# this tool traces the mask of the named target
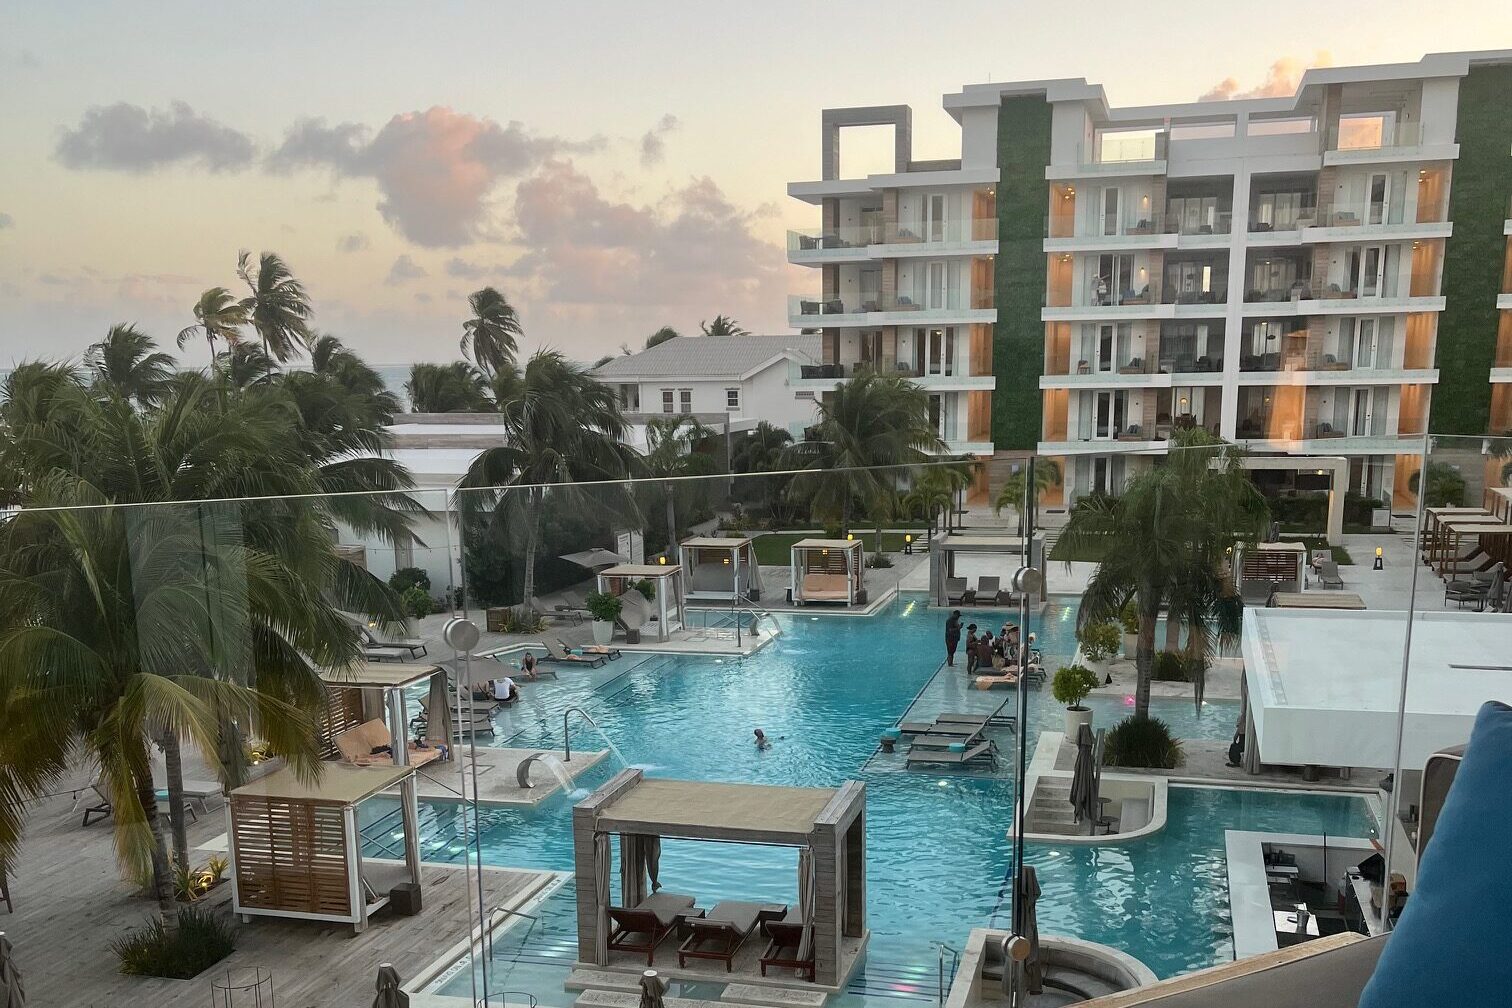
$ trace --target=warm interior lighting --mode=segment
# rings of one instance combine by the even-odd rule
[[[1325,476],[1325,470],[1321,469],[1317,469],[1314,475],[1321,476]]]
[[[731,561],[730,557],[726,557],[722,560],[724,565],[730,565]]]
[[[658,563],[661,565],[665,565],[668,563],[668,559],[665,554],[658,557]]]
[[[905,534],[904,539],[906,543],[912,543],[913,539],[912,534]]]
[[[1375,555],[1378,559],[1383,556],[1383,548],[1378,546],[1375,550]]]
[[[847,533],[846,538],[847,541],[853,541],[855,537],[853,533]]]

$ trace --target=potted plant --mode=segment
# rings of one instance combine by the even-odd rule
[[[618,598],[605,592],[593,592],[586,595],[585,604],[592,618],[592,633],[595,644],[606,645],[613,639],[614,625],[622,610],[622,604]]]
[[[1092,710],[1081,703],[1099,683],[1098,676],[1083,665],[1072,665],[1059,667],[1052,682],[1052,694],[1056,701],[1065,705],[1064,728],[1066,738],[1074,742],[1081,724],[1091,725],[1093,717]]]
[[[1115,655],[1120,643],[1120,627],[1113,623],[1099,622],[1087,624],[1077,631],[1077,637],[1080,643],[1083,657],[1090,663],[1099,663]]]

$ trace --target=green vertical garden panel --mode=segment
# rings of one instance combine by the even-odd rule
[[[1039,384],[1044,358],[1044,325],[1041,319],[1046,281],[1045,218],[1048,211],[1048,185],[1045,178],[1051,147],[1051,108],[1043,97],[1013,97],[1004,99],[998,116],[998,164],[1002,175],[997,190],[999,248],[995,263],[995,303],[997,315],[993,341],[993,369],[996,381],[992,409],[993,439],[998,450],[1033,450],[1040,438],[1042,414]]]
[[[1449,209],[1454,231],[1446,243],[1441,287],[1447,304],[1440,317],[1437,341],[1438,386],[1432,396],[1430,422],[1432,432],[1450,435],[1479,435],[1487,432],[1491,390],[1488,375],[1494,359],[1498,319],[1495,304],[1500,288],[1508,241],[1502,230],[1512,189],[1512,65],[1474,66],[1460,85],[1456,139],[1461,151],[1453,169]]]

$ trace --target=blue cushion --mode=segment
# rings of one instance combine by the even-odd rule
[[[1452,1005],[1456,1008],[1502,1008],[1512,1003],[1512,860],[1507,855],[1512,846],[1512,706],[1490,701],[1481,708],[1465,753],[1419,867],[1416,884],[1359,1003],[1359,1008],[1421,1008],[1425,1004]]]
[[[965,747],[964,743],[949,743],[947,748],[949,752],[956,753],[963,753],[966,747]]]
[[[882,737],[886,739],[896,740],[901,737],[901,733],[900,729],[894,728],[883,730]]]

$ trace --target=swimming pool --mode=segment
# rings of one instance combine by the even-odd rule
[[[591,686],[567,683],[559,702],[512,712],[497,744],[561,746],[561,708],[580,702],[630,763],[662,776],[803,786],[832,786],[852,778],[867,785],[870,948],[864,968],[849,989],[854,996],[935,996],[935,940],[960,946],[971,927],[1005,923],[1013,783],[1007,771],[935,774],[900,769],[896,761],[875,758],[878,737],[934,678],[942,659],[941,614],[906,596],[871,618],[784,617],[784,635],[748,659],[661,655],[612,663]],[[1118,848],[1033,845],[1026,856],[1041,869],[1040,929],[1105,942],[1135,954],[1162,977],[1212,964],[1229,953],[1223,830],[1229,828],[1367,835],[1372,824],[1363,800],[1344,796],[1174,788],[1165,832]],[[725,897],[792,902],[796,883],[796,853],[790,849],[665,841],[660,878],[667,889],[695,894],[702,906]],[[535,808],[483,807],[479,814],[486,863],[559,871],[571,870],[570,795],[557,795]],[[548,899],[515,956],[496,959],[496,969],[517,971],[493,982],[531,991],[550,1005],[558,994],[575,935],[569,890]],[[457,804],[432,802],[421,806],[425,858],[461,862]],[[1226,708],[1196,715],[1189,700],[1156,700],[1153,712],[1226,739],[1234,718]],[[1048,666],[1065,661],[1074,649],[1073,621],[1058,609],[1036,626]],[[1060,710],[1045,689],[1030,695],[1030,728],[1060,728]],[[591,789],[621,768],[608,759],[579,778]],[[759,753],[749,740],[756,725],[776,741],[772,749]],[[574,745],[600,747],[591,733],[574,723]],[[461,995],[470,983],[465,970],[449,981]],[[1121,698],[1107,698],[1111,725]]]

